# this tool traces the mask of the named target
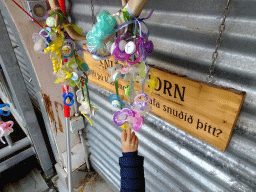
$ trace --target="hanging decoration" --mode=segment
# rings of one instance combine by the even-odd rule
[[[93,59],[97,61],[109,58],[113,54],[116,63],[113,67],[109,67],[107,70],[111,76],[108,81],[110,83],[114,83],[116,94],[110,95],[109,99],[112,105],[121,109],[121,111],[117,111],[113,116],[113,123],[118,126],[122,126],[125,130],[129,126],[133,128],[135,132],[140,129],[143,123],[143,117],[146,113],[151,111],[151,108],[148,104],[151,99],[144,91],[145,84],[150,87],[150,95],[152,91],[159,84],[157,79],[150,70],[150,68],[146,60],[148,55],[150,55],[153,51],[153,43],[148,39],[149,33],[148,27],[145,23],[145,20],[149,19],[153,13],[153,9],[146,18],[137,18],[140,14],[147,2],[147,1],[130,0],[122,9],[112,16],[108,11],[104,10],[97,17],[97,22],[87,34],[87,48]],[[118,91],[118,80],[122,78],[125,81],[129,81],[129,83],[125,90],[126,95],[130,101],[130,108],[124,107],[125,106],[120,97]],[[134,90],[134,85],[135,81],[142,85],[142,91]],[[146,27],[147,31],[145,34],[142,30],[142,24]],[[122,61],[123,65],[117,63]],[[118,33],[117,37],[114,36]]]
[[[49,15],[47,18],[43,29],[37,33],[33,34],[34,48],[35,52],[45,53],[49,53],[52,61],[54,74],[57,76],[55,83],[62,83],[64,88],[65,87],[69,86],[78,88],[80,93],[79,96],[79,100],[81,104],[79,108],[80,111],[89,121],[91,123],[90,119],[85,115],[94,115],[97,108],[93,106],[90,102],[89,92],[87,87],[88,79],[88,75],[90,74],[90,70],[88,66],[84,61],[83,58],[79,57],[77,51],[75,43],[76,40],[84,40],[87,38],[82,35],[82,31],[77,25],[69,24],[64,13],[65,9],[61,10],[60,6],[57,0],[51,0],[49,1],[51,9]],[[73,93],[66,91],[63,94],[63,101],[64,105],[68,106],[72,106],[74,102],[74,97]],[[62,7],[66,7],[63,1],[59,0],[61,3]]]
[[[97,17],[97,22],[87,34],[86,37],[82,35],[82,31],[78,26],[70,24],[67,20],[65,14],[65,4],[63,0],[50,0],[49,3],[51,8],[50,13],[43,27],[43,29],[33,35],[34,47],[35,52],[50,53],[53,66],[53,70],[57,77],[55,83],[63,83],[63,101],[64,105],[70,107],[74,102],[74,95],[68,91],[68,86],[79,87],[77,100],[82,104],[79,108],[80,111],[88,120],[92,124],[90,119],[85,115],[95,115],[95,108],[91,103],[87,84],[90,71],[88,65],[84,62],[82,58],[78,56],[75,44],[75,40],[83,40],[87,39],[87,48],[94,60],[102,60],[107,58],[112,54],[116,61],[116,65],[107,71],[112,75],[108,82],[114,82],[116,94],[111,95],[109,99],[113,106],[121,108],[125,106],[118,93],[118,81],[121,77],[126,81],[131,81],[126,89],[126,94],[129,98],[131,107],[128,114],[132,114],[130,119],[122,120],[122,115],[114,116],[113,120],[115,124],[119,121],[124,121],[124,127],[129,126],[128,121],[136,131],[141,128],[143,121],[141,117],[151,110],[148,104],[150,97],[143,91],[146,84],[150,87],[150,92],[156,87],[158,82],[152,73],[146,60],[148,55],[153,52],[153,45],[152,41],[148,40],[149,32],[147,25],[145,24],[145,20],[149,19],[153,13],[153,9],[146,18],[138,18],[138,17],[148,1],[130,0],[122,9],[112,16],[108,11],[102,11]],[[139,82],[142,86],[141,93],[134,89],[134,82]],[[146,27],[147,31],[145,34],[142,30],[142,24]],[[124,65],[117,64],[118,61],[122,62]],[[92,3],[92,15],[94,15],[93,7]],[[115,39],[115,33],[119,33],[117,37]],[[145,100],[138,100],[139,96]],[[132,26],[132,32],[128,28]],[[149,73],[151,78],[148,81]]]

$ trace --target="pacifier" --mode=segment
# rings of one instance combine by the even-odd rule
[[[107,70],[108,72],[111,76],[108,81],[109,83],[112,82],[117,81],[122,77],[121,73],[116,69],[121,69],[122,67],[122,65],[118,64],[117,64],[113,67],[109,67]]]
[[[116,69],[116,71],[118,71],[123,74],[125,74],[129,73],[129,70],[131,66],[129,65],[127,65],[121,68]]]
[[[36,33],[35,32],[32,36],[32,38],[35,44],[34,45],[34,51],[38,53],[43,53],[43,51],[48,45],[48,43],[43,35]]]
[[[64,82],[66,74],[65,71],[64,71],[61,69],[59,69],[56,75],[57,75],[58,78],[63,80]]]
[[[153,51],[154,46],[152,41],[149,41],[147,35],[145,34],[143,34],[142,38],[140,35],[138,38],[138,47],[139,45],[142,50],[143,52],[142,56],[143,54],[144,58],[145,59],[146,59],[147,55],[152,53]]]
[[[105,57],[107,56],[102,56],[95,54],[91,53],[91,57],[96,61],[99,61],[108,59],[110,56]]]
[[[124,62],[126,61],[128,64],[133,65],[139,62],[140,60],[140,55],[139,48],[135,43],[134,41],[129,41],[128,43],[124,40],[127,39],[130,37],[128,34],[122,34],[117,37],[114,44],[112,44],[111,49],[110,51],[117,61],[118,60]],[[135,61],[130,61],[132,55],[135,55],[136,57]]]
[[[141,70],[139,67],[133,66],[129,68],[129,73],[132,74],[139,73]]]
[[[45,27],[47,28],[43,29],[40,30],[38,34],[41,35],[46,38],[50,37],[50,33],[49,35],[45,30],[46,29],[49,33],[50,32],[52,31],[50,27]],[[33,40],[34,40],[34,39],[33,38]]]
[[[81,106],[79,107],[79,111],[84,115],[90,115],[94,116],[95,114],[95,110],[98,109],[92,106],[90,106],[89,102],[86,100],[81,102]]]
[[[138,81],[141,85],[142,84],[146,77],[147,71],[147,67],[144,61],[142,61],[139,65],[139,69],[141,70],[138,70],[139,72],[134,73],[134,81]]]
[[[94,47],[95,46],[91,46],[87,45],[87,47],[91,56],[95,61],[99,61],[108,59],[111,55],[110,53],[111,51],[111,47],[113,43],[111,40],[105,40],[107,41],[103,41],[100,48],[99,48],[95,51],[93,51]]]
[[[2,138],[3,136],[7,136],[11,133],[13,132],[12,126],[13,128],[14,123],[13,121],[9,121],[5,122],[1,121],[0,124],[0,139],[3,144],[5,144],[4,140]]]
[[[9,121],[5,122],[1,121],[0,123],[1,131],[3,131],[5,133],[9,131],[10,131],[10,128],[11,130],[14,124],[14,122],[13,121]],[[2,135],[2,132],[1,133]]]
[[[72,106],[74,102],[74,94],[70,92],[66,93],[63,93],[62,98],[63,96],[63,101],[64,105],[68,106]]]
[[[116,107],[120,108],[125,106],[125,104],[124,104],[119,96],[115,94],[111,94],[109,97],[109,99],[111,103],[114,107]]]
[[[140,94],[135,97],[134,102],[131,108],[135,111],[141,116],[144,116],[146,113],[151,111],[152,109],[153,108],[149,105],[147,104],[150,102],[151,98],[147,95],[143,93],[144,94]],[[141,97],[145,99],[138,101],[138,98]]]
[[[0,115],[5,116],[9,116],[10,114],[10,105],[6,103],[2,104],[0,104]]]
[[[120,111],[115,112],[113,115],[113,123],[118,126],[122,126],[124,123],[128,122],[132,124],[134,131],[138,131],[141,127],[143,124],[143,118],[140,116],[134,111],[128,108],[125,108]]]
[[[56,27],[56,21],[54,17],[53,16],[49,16],[46,20],[46,22],[47,26],[52,27]]]
[[[159,82],[156,76],[153,76],[152,72],[150,78],[150,79],[146,81],[146,83],[149,87],[150,89],[149,94],[151,94],[154,88],[155,89],[156,89],[158,85]]]
[[[77,102],[80,103],[84,102],[82,101],[87,101],[87,93],[85,89],[84,92],[84,97],[82,91],[83,90],[77,90],[76,94],[77,98]]]
[[[78,73],[74,72],[72,72],[72,74],[71,78],[73,81],[77,81],[79,78],[79,77]]]
[[[136,45],[133,41],[129,41],[125,46],[125,51],[128,55],[129,53],[130,55],[135,53],[136,49]]]
[[[115,125],[120,126],[124,124],[126,122],[128,122],[128,117],[130,116],[134,116],[134,112],[130,109],[128,108],[124,108],[120,111],[118,111],[113,114],[113,122]]]
[[[75,45],[73,40],[69,39],[66,39],[63,41],[62,50],[61,49],[63,56],[70,56],[72,53],[74,49]]]
[[[127,96],[129,99],[131,95],[130,84],[128,84],[125,89],[125,91],[124,91],[126,96]],[[139,94],[140,94],[140,91],[135,89],[134,89],[132,93],[132,99],[133,101],[135,97]]]
[[[80,105],[79,110],[82,112],[80,113],[89,114],[91,113],[90,109],[91,111],[90,106],[87,100],[81,102],[81,107]]]

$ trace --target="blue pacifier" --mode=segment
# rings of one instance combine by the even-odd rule
[[[9,116],[10,114],[10,105],[6,103],[2,104],[0,104],[0,115],[5,116]]]
[[[124,104],[119,96],[115,94],[111,94],[109,97],[109,99],[111,103],[114,107],[116,107],[120,108],[125,106],[125,104]]]
[[[64,105],[68,106],[72,106],[74,102],[74,94],[70,92],[68,93],[63,93],[62,97],[64,98],[63,101]]]

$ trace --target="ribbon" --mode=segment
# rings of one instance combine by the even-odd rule
[[[92,120],[88,119],[90,118],[88,117],[83,113],[81,111],[81,113],[89,122],[92,127],[93,125]]]
[[[152,9],[148,16],[145,18],[138,18],[133,15],[129,7],[130,6],[127,6],[127,10],[129,13],[134,19],[135,20],[131,20],[119,26],[118,27],[116,31],[118,31],[124,27],[132,23],[138,24],[139,28],[139,32],[140,36],[139,43],[141,47],[142,51],[142,56],[145,61],[145,55],[144,50],[145,52],[145,47],[143,43],[143,38],[142,27],[141,23],[142,23],[146,26],[147,30],[147,34],[145,35],[149,36],[149,31],[148,27],[144,21],[144,20],[149,19],[152,15],[154,11],[154,9]],[[135,30],[136,32],[136,29]]]
[[[141,22],[142,23],[146,26],[147,30],[147,34],[145,35],[149,36],[149,31],[148,27],[144,21],[144,20],[149,19],[152,15],[154,11],[154,9],[152,10],[146,18],[138,18],[133,15],[129,7],[130,6],[127,6],[127,10],[129,13],[134,19],[135,20],[131,20],[127,22],[126,22],[119,26],[118,27],[116,30],[116,32],[130,24],[134,23],[138,25],[139,27],[139,32],[140,36],[139,40],[139,44],[142,51],[142,55],[143,59],[144,60],[147,67],[148,68],[146,77],[145,78],[142,83],[142,93],[144,93],[145,82],[150,70],[150,68],[148,64],[145,60],[146,60],[145,53],[145,47],[143,43],[143,39],[142,26]],[[136,28],[135,31],[137,30]]]
[[[133,15],[128,5],[127,8],[127,9],[129,13],[134,19],[135,20],[131,20],[127,22],[126,22],[121,25],[117,27],[116,32],[130,24],[135,23],[137,23],[139,26],[140,35],[142,38],[142,30],[141,23],[142,23],[146,26],[147,30],[147,36],[149,36],[149,31],[148,27],[144,21],[144,20],[149,19],[152,15],[154,11],[154,9],[152,10],[151,11],[147,17],[145,18],[138,18]]]

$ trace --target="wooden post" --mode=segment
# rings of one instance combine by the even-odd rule
[[[134,16],[138,17],[146,5],[148,1],[149,0],[130,0],[128,3],[129,6],[131,11]]]

